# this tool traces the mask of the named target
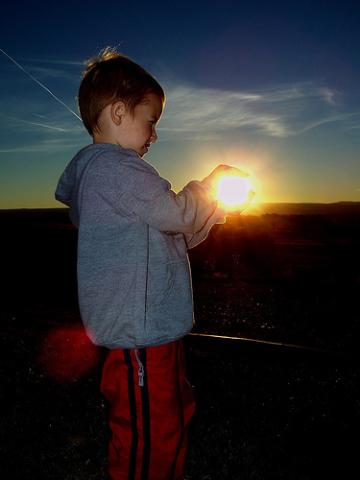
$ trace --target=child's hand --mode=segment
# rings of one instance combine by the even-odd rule
[[[219,165],[211,172],[209,176],[205,178],[203,182],[207,185],[213,198],[218,199],[218,210],[222,212],[224,217],[231,215],[240,215],[244,210],[250,206],[254,197],[255,193],[252,188],[250,180],[248,179],[249,175],[237,168],[227,165]]]
[[[217,184],[220,177],[224,175],[235,175],[245,177],[249,176],[248,175],[248,174],[235,167],[223,164],[219,164],[203,181],[204,182],[213,190],[215,189]]]
[[[229,216],[229,215],[233,216],[237,216],[239,215],[250,206],[255,195],[255,191],[251,190],[249,193],[247,198],[245,202],[238,207],[234,208],[234,207],[229,208],[231,209],[226,209],[226,207],[222,206],[222,210],[225,212],[225,216]]]

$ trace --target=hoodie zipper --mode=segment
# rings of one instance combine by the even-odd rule
[[[145,373],[143,364],[140,359],[139,354],[139,352],[136,348],[135,350],[135,355],[138,365],[138,385],[141,387],[145,386],[144,385],[144,379]]]
[[[145,306],[144,317],[144,332],[146,331],[147,321],[147,305],[148,289],[148,285],[149,265],[149,226],[147,223],[147,250],[146,269],[145,289],[145,303],[144,308]]]

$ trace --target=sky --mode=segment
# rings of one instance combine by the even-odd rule
[[[85,61],[107,46],[115,47],[151,72],[165,89],[167,97],[165,110],[157,130],[159,139],[145,158],[179,191],[190,180],[204,178],[217,164],[224,163],[236,166],[249,173],[256,186],[256,197],[259,202],[317,202],[360,201],[360,6],[356,1],[266,2],[220,1],[142,2],[130,1],[45,2],[13,0],[3,3],[0,24],[0,48],[15,60],[25,72],[0,51],[0,209],[63,207],[53,198],[57,180],[75,153],[93,141],[72,111],[78,114],[76,97]]]

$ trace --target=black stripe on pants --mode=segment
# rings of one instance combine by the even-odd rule
[[[136,404],[135,393],[134,376],[134,372],[132,364],[129,350],[124,350],[124,356],[128,369],[128,391],[130,414],[132,434],[132,439],[130,452],[128,480],[135,480],[136,463],[136,459],[138,442],[137,421]]]
[[[143,458],[141,474],[141,480],[148,480],[149,472],[150,453],[151,445],[150,418],[149,390],[148,389],[148,374],[146,360],[146,349],[139,349],[140,359],[142,364],[144,368],[144,384],[141,390],[142,409],[143,431]]]

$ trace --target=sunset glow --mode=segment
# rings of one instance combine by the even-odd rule
[[[0,101],[2,106],[0,114],[0,209],[63,208],[53,195],[57,181],[67,165],[80,149],[93,142],[79,118],[77,96],[86,61],[107,46],[113,47],[146,69],[163,87],[166,99],[162,116],[156,127],[158,140],[144,157],[178,193],[191,181],[204,179],[219,164],[231,165],[247,172],[256,193],[245,213],[261,214],[260,205],[267,203],[319,203],[360,202],[360,154],[359,35],[359,1],[345,9],[340,2],[327,10],[325,22],[323,2],[298,2],[295,9],[267,2],[259,9],[258,2],[231,2],[231,9],[221,4],[221,22],[218,8],[207,8],[205,14],[202,2],[177,2],[176,13],[157,4],[149,18],[145,2],[130,3],[126,9],[126,21],[122,22],[120,41],[118,37],[118,14],[109,15],[109,9],[84,8],[82,2],[58,3],[55,22],[44,22],[44,4],[40,2],[22,2],[20,10],[17,2],[2,2],[2,15],[4,19],[0,49]],[[122,12],[122,2],[111,2],[114,12]],[[306,47],[306,55],[298,56],[299,45]],[[309,33],[309,17],[315,29]],[[69,20],[75,24],[69,36]],[[256,181],[258,175],[262,183],[259,189]]]

